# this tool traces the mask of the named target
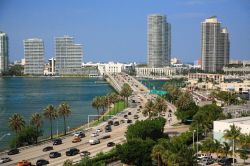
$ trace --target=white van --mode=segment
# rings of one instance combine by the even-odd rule
[[[100,142],[100,140],[98,139],[90,139],[89,141],[90,145],[93,145],[101,143]]]

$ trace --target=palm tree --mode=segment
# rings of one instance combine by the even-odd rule
[[[228,130],[224,130],[224,138],[227,140],[229,140],[233,142],[233,148],[232,146],[233,152],[233,166],[235,165],[234,161],[235,153],[234,155],[235,147],[235,140],[236,142],[239,138],[241,134],[241,128],[238,127],[233,124],[234,125],[230,125],[230,130],[226,129]]]
[[[34,113],[31,118],[30,124],[34,126],[35,126],[36,130],[36,144],[38,141],[39,133],[39,129],[42,125],[43,122],[42,117],[39,113]]]
[[[123,98],[124,96],[124,101],[126,101],[127,106],[128,104],[128,97],[131,96],[133,91],[129,85],[130,84],[125,83],[124,85],[123,83],[122,90],[121,89],[120,94]]]
[[[221,149],[222,147],[222,152],[227,158],[227,156],[230,152],[230,146],[227,142],[223,142],[222,145]]]
[[[107,96],[109,100],[109,103],[112,103],[114,107],[115,112],[116,112],[115,103],[118,102],[119,98],[119,97],[116,93],[112,92],[113,93],[109,93]]]
[[[100,113],[99,110],[101,106],[101,98],[102,97],[98,96],[94,98],[92,102],[92,107],[96,108],[96,109],[98,113],[98,120],[99,122],[99,117]]]
[[[57,113],[56,110],[53,105],[48,105],[44,110],[44,114],[42,115],[46,116],[44,117],[50,120],[50,125],[51,135],[51,139],[53,139],[53,137],[52,125],[53,119],[54,121],[57,117]]]
[[[149,116],[149,120],[150,119],[154,116],[156,115],[155,106],[153,102],[151,101],[153,100],[151,100],[147,102],[144,109],[142,113],[143,113],[144,116]]]
[[[10,128],[14,130],[16,134],[21,131],[24,126],[25,126],[25,122],[24,119],[20,114],[16,113],[11,117],[9,119],[9,124]]]
[[[165,148],[160,144],[158,144],[154,146],[152,150],[151,156],[152,158],[157,160],[158,166],[161,166],[162,165],[162,161],[161,157],[165,150]]]
[[[66,117],[68,117],[71,113],[70,106],[66,103],[62,103],[59,105],[58,112],[59,116],[62,116],[64,121],[64,135],[66,135],[66,127],[67,129],[66,124]]]
[[[159,115],[159,113],[163,112],[167,112],[166,111],[168,107],[166,102],[163,98],[159,97],[157,97],[156,100],[155,107],[158,112],[158,117]]]

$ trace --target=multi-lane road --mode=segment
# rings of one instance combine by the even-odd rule
[[[113,147],[107,147],[107,142],[113,142],[117,144],[121,143],[125,141],[125,133],[129,124],[125,123],[121,123],[117,126],[112,126],[112,132],[105,133],[104,127],[108,124],[107,123],[103,123],[98,126],[94,128],[89,129],[86,133],[86,137],[82,138],[81,142],[75,143],[71,143],[74,137],[73,135],[65,137],[62,144],[58,145],[52,145],[52,141],[41,145],[34,146],[20,150],[20,153],[15,155],[9,156],[12,160],[12,161],[0,165],[6,166],[10,166],[14,165],[18,162],[23,160],[27,160],[32,162],[32,164],[35,164],[37,160],[42,159],[48,160],[51,166],[56,166],[63,165],[64,161],[68,159],[73,160],[74,162],[78,161],[82,158],[79,154],[72,157],[66,156],[65,152],[70,148],[74,147],[82,151],[88,151],[92,154],[89,156],[94,156],[100,152],[105,152],[109,151]],[[144,106],[148,99],[150,99],[147,89],[136,80],[132,77],[128,76],[125,74],[119,74],[114,77],[119,85],[123,85],[125,83],[129,84],[133,90],[133,94],[131,98],[131,102],[133,100],[137,101],[135,103],[131,103],[131,106],[120,113],[115,117],[112,117],[113,121],[119,121],[124,120],[125,113],[129,117],[127,118],[132,120],[132,124],[138,119],[134,119],[134,115],[136,114],[139,116],[139,120],[146,119],[139,110],[139,106]],[[89,140],[92,139],[91,134],[101,127],[104,130],[98,134],[97,138],[101,138],[104,134],[108,134],[112,137],[105,139],[100,139],[100,144],[92,145],[89,144]],[[42,149],[47,146],[53,146],[53,151],[61,152],[62,156],[54,159],[49,159],[49,153],[52,151],[44,152],[43,153]],[[8,156],[6,154],[1,154],[0,158]],[[131,116],[127,113],[131,111]]]

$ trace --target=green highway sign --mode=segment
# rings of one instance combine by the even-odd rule
[[[168,94],[168,92],[167,91],[163,91],[157,90],[153,89],[155,90],[150,90],[150,94],[164,95]]]

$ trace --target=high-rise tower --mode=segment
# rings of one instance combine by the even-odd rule
[[[61,74],[74,74],[81,69],[83,56],[82,45],[80,44],[75,44],[74,42],[74,38],[69,36],[65,36],[61,37],[57,37],[55,38],[56,52],[56,73],[60,75]]]
[[[2,32],[0,32],[0,74],[1,74],[6,71],[8,70],[8,57],[9,59],[8,54],[8,37],[6,33]]]
[[[230,45],[228,32],[226,28],[221,28],[221,24],[222,23],[218,22],[216,15],[208,18],[201,24],[202,28],[201,27],[202,33],[201,45],[202,63],[202,70],[209,72],[214,72],[221,71],[224,65],[228,64],[230,51],[229,52]]]
[[[167,24],[166,16],[164,15],[157,14],[153,14],[148,16],[148,67],[151,67],[156,68],[168,66],[170,65],[171,55],[171,26],[168,22]]]
[[[32,39],[27,39],[23,41],[24,45],[24,51],[25,61],[24,70],[24,74],[33,75],[43,75],[44,73],[44,44],[42,39],[34,38]]]

